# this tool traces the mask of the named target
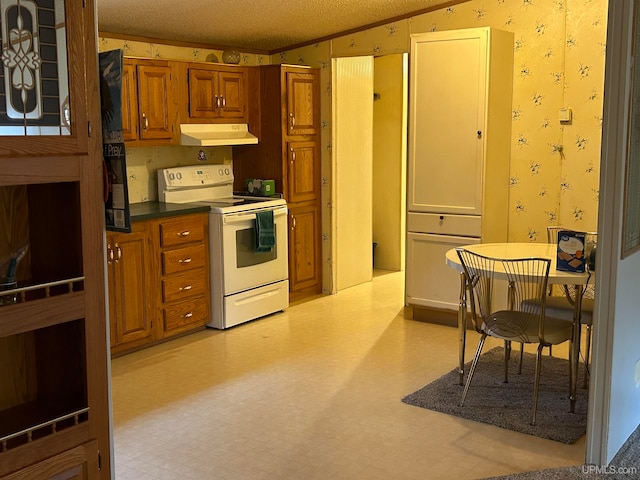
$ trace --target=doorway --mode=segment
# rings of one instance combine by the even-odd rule
[[[370,56],[338,58],[333,59],[332,95],[333,125],[332,139],[333,201],[334,209],[332,222],[334,262],[333,283],[335,292],[371,280],[374,268],[397,271],[404,269],[405,234],[407,111],[407,53],[375,57]]]

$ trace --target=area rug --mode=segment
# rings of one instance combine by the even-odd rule
[[[524,353],[522,374],[517,374],[519,351],[513,350],[509,365],[509,382],[504,384],[504,348],[497,347],[481,355],[464,406],[459,406],[463,388],[460,384],[457,368],[401,400],[405,403],[475,421],[568,444],[574,443],[586,433],[587,391],[581,387],[584,370],[580,365],[575,413],[570,413],[568,370],[568,360],[552,357],[545,353],[542,362],[536,426],[530,425],[532,410],[535,363],[535,354]],[[470,362],[465,365],[465,373],[469,370]]]

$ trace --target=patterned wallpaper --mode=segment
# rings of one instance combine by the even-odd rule
[[[607,11],[607,0],[472,0],[461,4],[284,53],[272,59],[272,63],[289,63],[306,64],[321,68],[324,93],[322,104],[323,128],[323,177],[331,179],[331,57],[363,55],[382,55],[409,51],[410,33],[488,26],[514,32],[514,90],[512,110],[512,152],[510,172],[509,241],[546,241],[546,225],[562,224],[572,228],[591,231],[597,227],[599,169]],[[571,123],[560,123],[558,114],[561,107],[570,108],[573,116]]]
[[[332,199],[331,118],[331,57],[394,54],[408,51],[412,33],[488,26],[514,32],[514,89],[512,109],[512,136],[508,239],[513,242],[543,242],[546,238],[546,226],[560,224],[577,229],[591,231],[597,226],[599,172],[607,14],[607,0],[471,0],[461,4],[271,56],[241,53],[241,65],[254,65],[282,63],[308,65],[321,69],[322,97],[323,257],[327,265],[323,270],[324,291],[331,292],[334,261],[332,257]],[[187,163],[198,153],[180,150],[185,147],[127,148],[130,202],[155,200],[155,169]],[[100,51],[123,48],[127,56],[203,61],[212,54],[221,60],[221,51],[100,38]],[[231,163],[230,154],[212,149],[210,163]],[[558,115],[561,107],[571,108],[573,117],[570,123],[560,123]]]

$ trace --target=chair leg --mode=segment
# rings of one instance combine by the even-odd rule
[[[537,349],[536,360],[535,376],[534,387],[533,410],[531,425],[535,426],[536,422],[537,406],[539,386],[541,366],[541,362],[542,354],[543,344],[539,344]]]
[[[463,406],[473,376],[486,339],[487,335],[486,333],[483,333],[479,341],[476,351],[475,355],[472,362],[465,385],[460,403],[461,408]]]
[[[505,346],[504,367],[504,383],[508,383],[508,362],[511,357],[511,342],[509,341],[505,341]]]
[[[521,375],[522,373],[523,358],[524,348],[524,343],[521,343],[520,346],[520,352],[519,365],[518,374]]]
[[[587,388],[588,383],[590,363],[589,364],[590,359],[591,339],[592,332],[592,328],[591,324],[586,326],[585,352],[584,356],[585,370],[583,381],[583,388]]]

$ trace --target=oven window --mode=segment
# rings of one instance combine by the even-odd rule
[[[246,229],[236,231],[236,254],[237,268],[247,267],[260,264],[274,260],[277,258],[277,241],[271,252],[255,252],[256,240],[256,235],[255,228],[248,228]],[[277,240],[277,226],[274,224],[274,230]]]

